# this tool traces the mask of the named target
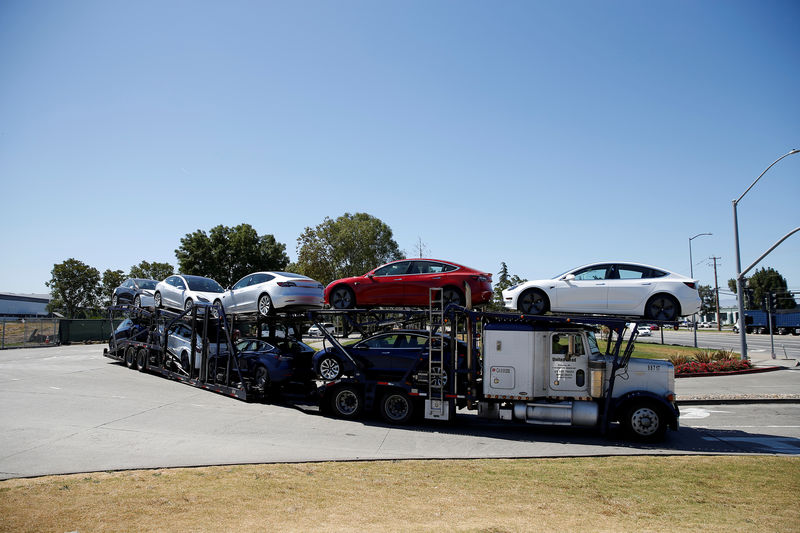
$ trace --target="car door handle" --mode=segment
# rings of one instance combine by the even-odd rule
[[[391,353],[392,352],[384,351],[386,352],[381,352],[382,355],[390,355]]]
[[[396,278],[392,281],[401,281],[404,279],[402,278]]]
[[[441,279],[441,276],[438,276],[436,277],[431,278],[435,280]]]
[[[642,283],[643,286],[648,286],[652,284],[653,283],[647,282],[649,283]]]
[[[604,286],[607,284],[603,283],[597,283],[596,286]]]

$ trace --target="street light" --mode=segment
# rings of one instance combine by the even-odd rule
[[[713,233],[701,233],[689,238],[690,268],[690,277],[693,278],[693,270],[692,247],[692,240],[700,236],[711,236]],[[694,347],[697,348],[697,335],[696,316],[696,312],[692,316],[692,327],[694,334]],[[698,289],[699,291],[699,284]]]
[[[770,164],[742,194],[738,199],[732,201],[734,228],[737,275],[736,280],[739,319],[738,317],[739,328],[741,357],[744,361],[748,359],[747,352],[744,311],[742,274],[741,267],[738,225],[737,206],[741,200],[769,169],[782,159],[790,155],[800,153],[799,149],[794,149],[783,155]]]

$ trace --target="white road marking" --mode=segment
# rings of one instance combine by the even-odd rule
[[[687,407],[682,409],[681,410],[680,419],[701,419],[709,417],[713,413],[730,413],[730,411],[722,411],[697,407]]]

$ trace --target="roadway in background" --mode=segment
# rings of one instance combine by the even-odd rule
[[[731,332],[698,329],[697,336],[698,348],[726,349],[740,352],[740,336]],[[800,359],[800,336],[775,334],[774,339],[775,351],[778,358],[788,357],[789,358]],[[747,334],[747,340],[748,352],[754,352],[751,357],[755,354],[770,354],[770,334]],[[685,346],[693,346],[693,335],[691,330],[682,329],[677,331],[669,329],[663,329],[664,343]],[[661,331],[654,330],[651,337],[638,337],[637,342],[661,343]]]

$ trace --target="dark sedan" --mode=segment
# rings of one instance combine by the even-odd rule
[[[109,339],[109,352],[116,353],[117,348],[116,343],[124,339],[130,339],[138,341],[147,341],[148,332],[147,328],[143,325],[136,323],[129,318],[127,318],[121,322],[110,336]]]
[[[238,365],[244,380],[249,381],[255,389],[266,395],[277,388],[281,388],[291,385],[306,386],[310,381],[311,359],[314,353],[313,349],[302,342],[289,338],[270,338],[264,339],[246,338],[237,341],[236,346]],[[218,379],[223,376],[227,362],[227,354],[212,358],[210,365],[217,368]]]
[[[415,330],[398,330],[375,335],[345,348],[350,356],[362,367],[364,372],[374,379],[385,379],[389,381],[403,378],[411,371],[417,370],[421,373],[428,373],[429,335],[427,331]],[[335,380],[342,376],[350,374],[355,370],[351,361],[339,353],[337,349],[330,347],[316,353],[313,358],[313,370],[325,380]],[[459,368],[463,368],[467,345],[459,340],[458,345]],[[445,337],[444,356],[445,368],[451,368],[450,357],[450,340]],[[434,342],[440,342],[441,337],[437,337]],[[445,371],[445,381],[448,376]]]
[[[132,304],[138,307],[149,307],[153,305],[153,298],[154,292],[157,282],[156,280],[136,278],[127,278],[121,285],[114,289],[111,301],[112,305],[125,304]]]

